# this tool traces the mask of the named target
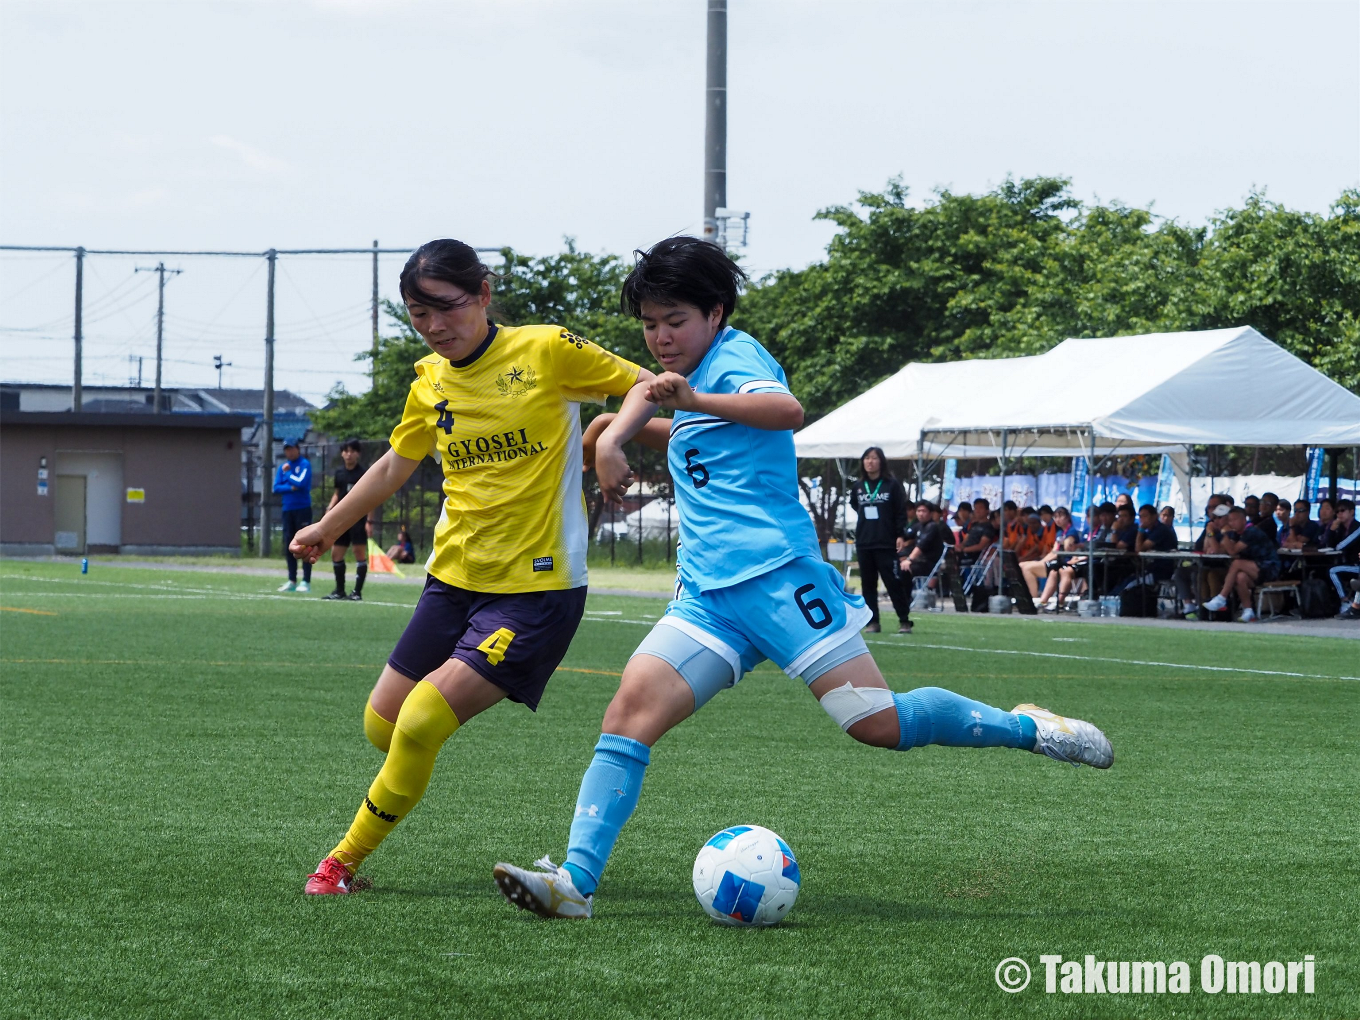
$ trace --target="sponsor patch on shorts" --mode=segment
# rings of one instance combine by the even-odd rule
[[[544,557],[537,557],[533,559],[533,564],[532,568],[534,572],[554,571],[554,560],[552,556],[546,556]]]

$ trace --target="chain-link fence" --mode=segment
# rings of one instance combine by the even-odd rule
[[[664,455],[636,443],[625,448],[638,480],[620,505],[604,503],[594,471],[586,471],[583,480],[590,534],[588,561],[591,565],[648,566],[674,563],[678,538],[678,518]],[[402,527],[409,533],[418,563],[423,563],[430,553],[443,502],[443,471],[436,461],[427,457],[403,486],[368,517],[372,539],[385,550],[395,542]],[[311,463],[313,520],[319,522],[334,496],[334,472],[343,465],[340,441],[302,444],[301,453]],[[247,449],[243,463],[242,516],[243,550],[248,554],[258,552],[261,480],[259,450]],[[273,479],[265,488],[272,505],[273,539],[270,547],[280,557],[284,554],[277,496],[269,492]],[[361,462],[370,466],[391,448],[386,441],[364,441]]]

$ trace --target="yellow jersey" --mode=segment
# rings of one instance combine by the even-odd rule
[[[473,355],[454,363],[434,353],[418,361],[401,421],[390,437],[396,454],[417,461],[431,454],[442,463],[444,501],[426,571],[446,583],[474,591],[504,593],[570,589],[587,584],[588,519],[583,495],[580,402],[624,395],[637,381],[640,367],[556,325],[494,326]]]

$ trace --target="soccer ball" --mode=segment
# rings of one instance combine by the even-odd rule
[[[800,889],[800,870],[792,851],[784,840],[771,830],[758,826],[738,825],[723,830],[709,839],[699,851],[693,870],[693,887],[700,904],[708,915],[722,924],[736,926],[768,926],[780,922],[792,908]]]

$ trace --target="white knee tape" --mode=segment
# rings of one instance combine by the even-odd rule
[[[821,706],[844,731],[861,720],[895,705],[891,691],[879,688],[857,688],[848,682],[830,691],[820,699]]]

